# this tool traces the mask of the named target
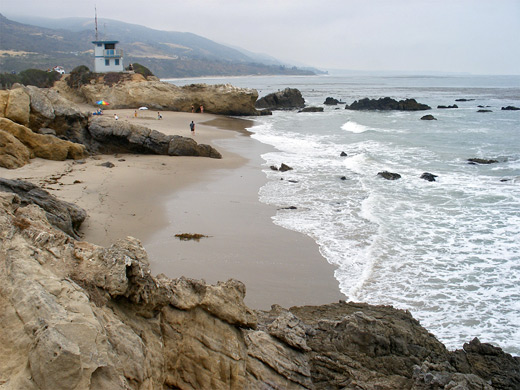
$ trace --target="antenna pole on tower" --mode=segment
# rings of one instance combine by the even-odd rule
[[[98,38],[98,33],[97,16],[97,9],[95,6],[95,39],[97,42]]]

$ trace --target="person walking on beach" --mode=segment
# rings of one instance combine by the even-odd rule
[[[200,107],[200,113],[203,113],[204,109],[202,104]]]
[[[138,117],[138,113],[137,110],[135,110],[134,115],[135,119],[136,118]]]
[[[159,111],[157,114],[157,119],[160,120],[162,119],[162,116]]]
[[[117,115],[118,114],[114,114],[114,119],[117,121],[119,119]]]
[[[191,130],[191,134],[194,135],[195,133],[195,125],[193,121],[191,121],[190,126],[189,124]]]

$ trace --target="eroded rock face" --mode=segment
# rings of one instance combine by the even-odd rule
[[[0,385],[7,389],[147,389],[331,389],[518,389],[519,359],[504,353],[498,348],[474,340],[464,347],[464,352],[450,352],[406,312],[391,307],[341,302],[335,304],[292,308],[288,310],[276,305],[269,311],[254,312],[244,304],[245,285],[233,280],[211,286],[199,280],[151,275],[147,254],[137,239],[128,237],[107,248],[76,240],[50,225],[43,210],[33,203],[23,207],[20,197],[11,193],[0,192],[0,346]]]
[[[191,112],[192,106],[197,109],[202,105],[205,112],[226,115],[259,115],[254,105],[259,95],[256,90],[235,87],[229,84],[216,85],[198,84],[193,84],[180,87],[167,82],[142,80],[140,81],[130,81],[109,86],[102,83],[91,84],[82,86],[78,92],[85,98],[88,103],[92,104],[101,99],[108,101],[111,108],[134,108],[142,106],[157,110],[165,110]]]

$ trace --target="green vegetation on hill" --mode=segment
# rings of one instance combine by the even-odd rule
[[[31,85],[36,86],[40,88],[47,88],[52,87],[55,81],[59,80],[62,76],[58,72],[52,71],[45,71],[37,69],[28,69],[16,74],[10,74],[8,73],[0,74],[0,89],[4,88],[5,89],[10,88],[13,84],[17,83],[25,85]]]
[[[217,43],[205,38],[189,33],[159,31],[141,26],[110,20],[99,20],[108,32],[98,39],[111,39],[120,41],[118,47],[124,51],[124,64],[139,63],[161,78],[173,77],[222,76],[262,74],[315,74],[311,71],[280,64],[274,66],[272,58],[268,63],[262,63],[258,57],[250,56],[239,50]],[[24,69],[31,68],[46,70],[57,65],[63,66],[67,72],[85,63],[90,68],[94,68],[93,43],[95,39],[93,20],[85,18],[63,19],[54,19],[41,27],[11,21],[0,14],[0,30],[2,34],[0,41],[0,73],[19,72]]]

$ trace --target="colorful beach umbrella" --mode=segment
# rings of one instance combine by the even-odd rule
[[[109,103],[103,100],[100,100],[96,102],[96,104],[101,105],[109,105]]]

